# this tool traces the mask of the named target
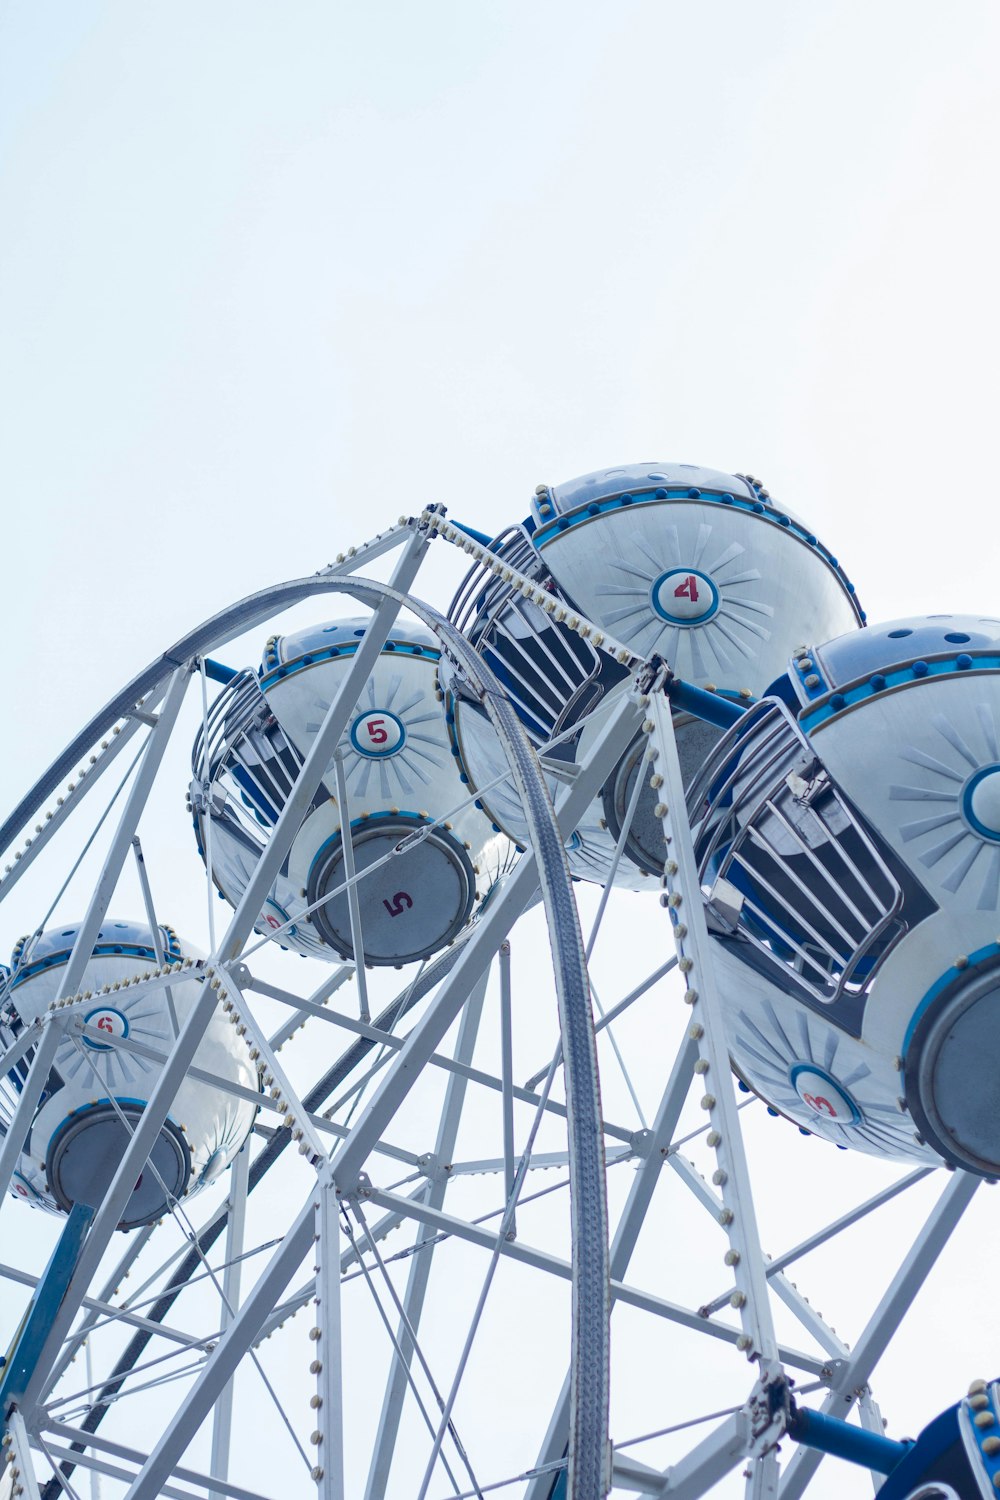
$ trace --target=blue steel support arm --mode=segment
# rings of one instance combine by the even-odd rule
[[[737,701],[728,697],[697,687],[674,676],[667,681],[664,690],[674,709],[684,711],[704,721],[726,729],[737,723],[755,700],[749,699]]]
[[[884,1474],[889,1474],[910,1450],[911,1444],[892,1440],[821,1412],[798,1407],[793,1404],[788,1416],[787,1431],[790,1437],[807,1447],[842,1458],[857,1465]]]
[[[52,1319],[63,1300],[77,1264],[87,1231],[94,1216],[94,1208],[78,1202],[70,1212],[46,1269],[38,1283],[21,1327],[10,1349],[0,1375],[0,1412],[5,1420],[12,1403],[16,1403],[26,1388],[44,1346]]]

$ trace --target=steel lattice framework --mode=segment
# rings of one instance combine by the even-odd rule
[[[541,605],[550,603],[537,585],[432,506],[312,576],[283,583],[231,605],[184,637],[129,683],[77,735],[6,820],[0,843],[17,850],[0,889],[5,901],[30,874],[53,893],[82,859],[74,832],[103,806],[98,827],[108,822],[87,905],[57,996],[6,1048],[0,1074],[24,1074],[15,1108],[0,1145],[0,1188],[9,1234],[21,1210],[7,1195],[57,1050],[89,1039],[155,1065],[159,1075],[102,1201],[93,1214],[70,1215],[46,1274],[0,1265],[29,1299],[2,1378],[6,1463],[0,1493],[50,1499],[80,1493],[87,1474],[102,1475],[103,1494],[249,1499],[316,1492],[324,1500],[357,1494],[356,1447],[364,1448],[365,1498],[481,1495],[506,1484],[528,1500],[590,1500],[613,1490],[694,1500],[731,1474],[745,1476],[747,1497],[792,1500],[806,1492],[823,1455],[800,1446],[782,1467],[777,1446],[794,1425],[791,1380],[821,1395],[819,1410],[883,1437],[868,1379],[978,1187],[979,1178],[950,1175],[850,1349],[788,1279],[787,1268],[928,1177],[927,1167],[897,1179],[769,1259],[762,1246],[668,697],[671,676],[575,614],[567,626],[631,675],[631,687],[553,800],[547,744],[533,746],[502,685],[449,619],[413,595],[425,554],[440,537]],[[488,900],[450,948],[370,997],[370,982],[350,961],[333,966],[319,985],[298,983],[301,973],[253,934],[268,894],[401,608],[433,631],[445,658],[490,719],[531,836]],[[205,733],[211,654],[293,606],[331,596],[360,603],[372,613],[263,852],[227,925],[205,958],[165,961],[133,983],[141,994],[185,981],[198,995],[168,1048],[101,1034],[89,1022],[83,974],[102,924],[126,881],[139,881],[153,929],[167,876],[142,858],[145,823],[194,708]],[[643,905],[653,965],[606,1010],[597,1008],[592,959],[607,909],[606,892],[586,937],[564,848],[602,784],[638,731],[648,738],[647,760],[669,856],[658,888],[663,909]],[[163,1248],[166,1225],[115,1238],[116,1225],[185,1076],[259,1109],[257,1127],[222,1186],[197,1209],[180,1200],[169,1215],[181,1235]],[[623,1427],[610,1373],[614,1308],[629,1309],[660,1336],[699,1340],[730,1369],[743,1394],[721,1414],[707,1409],[678,1424],[668,1402],[654,1432],[641,1441]],[[728,1283],[703,1302],[679,1297],[636,1256],[657,1193],[667,1177],[717,1236]],[[510,1273],[522,1293],[526,1329],[543,1303],[569,1286],[557,1374],[530,1432],[513,1413],[526,1333],[517,1355],[490,1302],[492,1284]],[[617,1113],[629,1064],[615,1030],[655,1000],[676,967],[684,1003],[669,1009],[673,1053],[650,1121]],[[551,951],[551,976],[531,975],[558,1047],[525,1084],[515,1083],[515,1054],[528,1055],[531,1021],[512,981],[511,932],[540,905]],[[247,1442],[246,1375],[281,1432],[292,1468],[256,1463],[254,1487],[232,1479],[234,1444]],[[198,1045],[220,1011],[251,1048],[260,1094],[198,1065]],[[302,1309],[312,1396],[293,1412],[263,1345]],[[511,1423],[510,1461],[503,1473],[481,1465],[463,1381],[481,1393],[493,1383],[492,1424]],[[359,1437],[355,1405],[360,1303],[384,1351],[384,1384],[358,1400],[372,1421]],[[445,1333],[428,1315],[435,1276],[473,1277],[463,1320]],[[669,1467],[641,1460],[642,1445],[678,1428]],[[617,1195],[609,1229],[608,1180],[621,1162],[631,1165],[628,1189]],[[367,576],[380,559],[393,558],[388,583]],[[534,1193],[535,1172],[557,1172],[555,1186]],[[497,1037],[484,1046],[484,1016],[497,1012]],[[281,1053],[300,1028],[310,1051]],[[409,1229],[406,1252],[392,1253],[390,1236]],[[778,1332],[791,1318],[807,1347]],[[82,763],[72,790],[44,812]],[[136,1276],[139,1291],[125,1295],[125,1277]]]

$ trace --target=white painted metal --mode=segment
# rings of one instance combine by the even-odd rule
[[[549,489],[534,505],[539,528],[534,544],[560,586],[586,616],[614,632],[642,657],[661,654],[681,677],[702,687],[708,682],[759,694],[781,672],[790,649],[799,641],[824,640],[857,626],[857,612],[844,580],[822,549],[808,541],[789,513],[744,478],[679,465],[638,465],[583,477]],[[632,503],[621,504],[622,495],[632,495]]]
[[[226,1266],[223,1274],[220,1325],[224,1330],[239,1303],[242,1274],[241,1258],[244,1250],[250,1153],[245,1145],[233,1164],[228,1202],[228,1225],[225,1239],[226,1251]],[[223,1479],[228,1478],[235,1386],[230,1382],[216,1406],[213,1423],[211,1469],[213,1475]],[[221,1500],[221,1493],[216,1491],[209,1500]]]
[[[701,1101],[712,1127],[708,1139],[717,1156],[723,1221],[730,1247],[724,1258],[733,1271],[735,1288],[733,1305],[739,1310],[748,1356],[758,1359],[766,1372],[776,1360],[775,1340],[748,1168],[737,1111],[730,1068],[727,1018],[718,996],[696,861],[684,803],[684,789],[672,718],[665,697],[655,691],[649,700],[651,748],[656,751],[655,774],[662,778],[664,803],[659,804],[668,854],[665,881],[681,970],[686,979],[693,1018],[691,1036],[699,1043],[699,1059],[695,1066],[706,1088]]]
[[[392,1364],[385,1391],[366,1487],[366,1496],[373,1500],[384,1492],[394,1454],[407,1378],[414,1354],[414,1337],[419,1328],[432,1265],[434,1246],[433,1242],[416,1253],[412,1259],[396,1336],[398,1354]],[[447,1170],[453,1158],[467,1082],[461,1074],[453,1074],[449,1078],[433,1154],[434,1173],[428,1181],[424,1194],[425,1201],[439,1209],[443,1204],[448,1178]],[[472,994],[462,1016],[455,1052],[456,1060],[468,1062],[473,1053],[486,989],[485,981],[481,981]]]
[[[648,905],[644,930],[655,933],[646,979],[610,994],[607,1018],[637,1028],[620,1053],[627,1069],[636,1033],[648,1044],[650,1014],[677,1057],[664,1053],[665,1087],[648,1132],[624,1105],[595,1111],[584,1131],[558,1092],[562,1074],[547,1067],[554,1096],[515,1083],[513,1058],[524,1056],[519,968],[508,969],[507,935],[544,875],[551,936],[568,942],[582,973],[584,947],[564,879],[542,845],[530,847],[457,944],[401,984],[384,1009],[374,978],[360,1019],[350,963],[318,985],[273,948],[248,953],[254,927],[391,627],[398,598],[373,583],[374,622],[314,736],[286,815],[281,815],[211,966],[188,979],[198,996],[176,1039],[169,1024],[155,1048],[115,1036],[111,1055],[151,1062],[160,1079],[87,1242],[30,1386],[23,1441],[103,1477],[130,1500],[197,1494],[245,1500],[316,1489],[322,1500],[338,1500],[351,1489],[342,1462],[356,1436],[344,1419],[363,1366],[345,1331],[360,1301],[382,1340],[385,1326],[368,1303],[379,1292],[396,1345],[383,1395],[367,1392],[374,1448],[366,1500],[381,1500],[390,1482],[411,1500],[428,1468],[428,1440],[415,1448],[404,1418],[416,1387],[436,1393],[427,1408],[449,1462],[436,1476],[457,1491],[466,1480],[454,1454],[467,1456],[470,1493],[521,1474],[513,1492],[544,1500],[567,1471],[571,1500],[594,1500],[602,1487],[599,1463],[580,1489],[572,1381],[559,1393],[537,1465],[512,1454],[507,1474],[483,1473],[472,1442],[455,1447],[433,1399],[448,1407],[459,1382],[436,1346],[434,1287],[455,1259],[479,1281],[492,1262],[536,1278],[542,1301],[579,1277],[578,1259],[538,1234],[530,1211],[531,1166],[554,1194],[580,1146],[636,1167],[605,1260],[608,1299],[644,1316],[655,1329],[701,1339],[752,1381],[754,1373],[780,1391],[785,1369],[829,1392],[828,1409],[842,1412],[860,1388],[863,1420],[877,1431],[867,1378],[975,1187],[956,1178],[852,1354],[784,1279],[784,1268],[901,1192],[919,1173],[845,1212],[770,1263],[760,1249],[741,1121],[728,1072],[729,1037],[713,989],[713,962],[697,887],[668,704],[654,691],[641,709],[623,691],[619,708],[594,725],[570,773],[546,766],[561,841],[570,841],[646,714],[656,758],[641,774],[660,777],[670,861],[666,887],[688,990],[698,994],[690,1009],[665,1009],[653,988],[671,966],[668,918]],[[175,1295],[192,1296],[208,1248],[225,1225],[217,1205],[205,1207],[195,1259],[136,1261],[149,1285],[126,1309],[118,1304],[117,1275],[104,1255],[128,1178],[141,1168],[149,1139],[185,1081],[214,1082],[220,1098],[248,1104],[255,1094],[198,1053],[213,1015],[263,1073],[259,1135],[250,1138],[233,1181],[217,1331],[195,1340],[167,1317]],[[233,1412],[234,1442],[227,1436],[234,1377],[249,1358],[269,1359],[267,1340],[297,1309],[312,1305],[319,1338],[309,1341],[313,1406],[278,1413],[309,1452],[311,1464],[237,1483],[226,1474],[226,1450],[236,1457],[244,1411]],[[620,1490],[677,1497],[745,1490],[750,1500],[775,1500],[781,1408],[765,1421],[758,1384],[749,1401],[706,1438],[697,1426],[668,1471],[629,1448],[614,1452],[613,1478]],[[735,1252],[731,1308],[690,1306],[647,1269],[632,1277],[632,1263],[655,1197],[692,1194],[719,1224],[719,1252]],[[147,1451],[119,1438],[113,1415],[129,1411],[129,1376],[120,1369],[121,1338],[95,1376],[104,1386],[90,1397],[96,1418],[109,1408],[108,1431],[75,1427],[34,1403],[66,1392],[54,1383],[85,1329],[95,1349],[115,1329],[123,1335],[160,1338],[138,1375],[159,1381],[179,1368],[173,1352],[196,1363],[184,1381],[155,1387],[165,1425]],[[721,1174],[718,1196],[682,1154],[681,1117],[696,1079]],[[28,1073],[26,1099],[39,1090],[58,1045],[81,1046],[88,1036],[73,1005],[30,1031],[45,1066]],[[253,1176],[266,1155],[286,1146],[283,1199],[270,1198],[271,1222],[254,1224]],[[515,1168],[529,1109],[548,1129],[569,1119],[569,1150],[541,1149]],[[476,1019],[494,954],[499,954],[499,1015],[485,1059],[476,1045]],[[393,535],[405,548],[393,583],[408,590],[427,541],[419,524]],[[772,1296],[782,1298],[806,1328],[811,1347],[796,1350],[773,1332]],[[184,1455],[208,1415],[216,1422],[209,1475]],[[801,1494],[816,1464],[795,1459],[781,1495]],[[354,947],[364,948],[363,872],[355,872]],[[20,1109],[0,1150],[0,1171],[19,1154]],[[426,1088],[437,1132],[426,1138],[414,1106]],[[488,1116],[490,1130],[463,1147],[465,1129]],[[43,1454],[36,1469],[47,1500],[55,1499]],[[463,1197],[479,1171],[492,1194]],[[522,1187],[516,1232],[509,1199],[515,1181]],[[182,662],[216,647],[204,633]],[[463,1359],[475,1346],[460,1327],[454,1337]],[[590,946],[599,957],[606,924],[596,922]],[[496,1399],[516,1372],[499,1366]],[[465,539],[436,520],[434,529],[465,548]],[[524,765],[509,781],[527,799]],[[392,1235],[400,1225],[416,1226],[416,1242]],[[355,1238],[341,1240],[342,1201]],[[406,1287],[388,1287],[408,1258]],[[311,583],[317,593],[338,580],[329,573]],[[329,1120],[322,1113],[332,1097],[345,1100]],[[457,1020],[460,1033],[452,1054],[446,1033]],[[586,1016],[591,1039],[607,1028]],[[158,898],[165,888],[150,855]],[[241,1204],[247,1213],[241,1261]],[[255,602],[241,619],[261,618]]]

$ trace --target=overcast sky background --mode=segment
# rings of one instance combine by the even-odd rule
[[[997,611],[995,433],[998,333],[997,74],[1000,15],[994,3],[897,0],[738,3],[386,0],[370,5],[0,0],[0,495],[4,507],[7,701],[0,766],[11,804],[84,719],[139,667],[220,605],[269,582],[306,573],[430,499],[489,533],[524,515],[534,484],[649,457],[754,472],[841,556],[873,621],[917,612]],[[984,1240],[996,1246],[998,1199],[982,1193],[909,1342],[886,1363],[893,1434],[915,1429],[998,1362],[996,1313],[979,1305],[977,1259]],[[444,588],[445,566],[433,559],[426,589]],[[816,1497],[847,1494],[835,1474]],[[18,936],[0,925],[0,951]]]

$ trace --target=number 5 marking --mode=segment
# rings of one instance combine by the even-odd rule
[[[674,598],[687,597],[692,603],[697,602],[699,596],[696,578],[692,575],[688,575],[679,586],[674,589]]]
[[[406,909],[412,908],[413,904],[412,897],[405,891],[395,893],[391,903],[388,899],[383,900],[383,904],[390,916],[395,917],[401,914]]]
[[[385,719],[377,718],[366,722],[366,727],[370,740],[375,744],[383,744],[387,742],[388,738],[388,732],[385,727]]]

